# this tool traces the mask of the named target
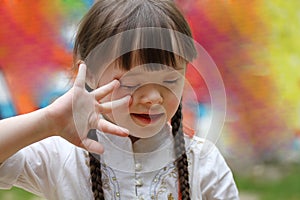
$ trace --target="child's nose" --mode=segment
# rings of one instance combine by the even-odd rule
[[[141,88],[142,89],[140,95],[140,102],[144,104],[162,104],[163,102],[163,97],[160,90],[159,91],[159,86],[157,86],[153,84],[149,84]]]

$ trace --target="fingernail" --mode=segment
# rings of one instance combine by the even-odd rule
[[[124,134],[124,136],[128,136],[129,134],[129,130],[124,128],[120,127],[120,129]]]
[[[83,63],[82,62],[79,66],[79,68],[80,68],[87,66]]]
[[[120,83],[119,80],[115,79],[113,80],[114,84],[116,84],[115,88],[116,87],[119,87]]]
[[[78,62],[77,60],[77,65],[78,67],[83,64],[85,64],[84,61],[80,60]]]

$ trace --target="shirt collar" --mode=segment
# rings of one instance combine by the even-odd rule
[[[129,137],[122,137],[104,133],[99,131],[97,133],[98,141],[104,145],[104,152],[101,156],[101,162],[110,167],[120,170],[130,172],[135,172],[135,167],[137,163],[143,166],[141,172],[147,172],[156,170],[160,169],[164,167],[168,164],[174,161],[175,156],[174,153],[174,141],[171,130],[171,126],[168,124],[166,124],[161,131],[152,137],[148,138],[144,138],[137,140],[133,145]]]

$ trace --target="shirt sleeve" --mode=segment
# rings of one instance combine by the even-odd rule
[[[62,167],[67,157],[70,150],[67,143],[62,141],[63,139],[56,137],[52,137],[33,144],[22,149],[2,163],[0,167],[0,188],[5,189],[9,189],[13,186],[17,186],[35,194],[41,196],[55,190],[56,181]]]
[[[22,168],[21,166],[24,165],[25,159],[25,158],[23,155],[23,151],[20,151],[18,152],[9,158],[4,162],[0,165],[0,188],[3,189],[10,189],[16,181],[18,176],[21,174]]]
[[[202,158],[200,164],[204,167],[202,172],[201,172],[203,176],[202,180],[200,184],[203,199],[212,200],[239,200],[238,191],[232,173],[225,160],[215,145],[210,144],[208,148],[208,152],[206,156]]]

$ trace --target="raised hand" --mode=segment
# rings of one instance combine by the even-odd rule
[[[86,137],[89,129],[98,129],[104,132],[121,136],[128,136],[128,130],[120,127],[100,117],[103,114],[112,112],[112,109],[115,109],[119,106],[129,103],[130,95],[111,102],[100,103],[100,100],[111,93],[117,87],[119,87],[119,81],[115,80],[89,93],[85,88],[86,66],[84,63],[79,66],[79,71],[73,87],[65,94],[59,98],[48,107],[48,117],[53,123],[55,135],[59,135],[75,145],[84,148],[93,153],[103,153],[103,146],[99,143]]]

